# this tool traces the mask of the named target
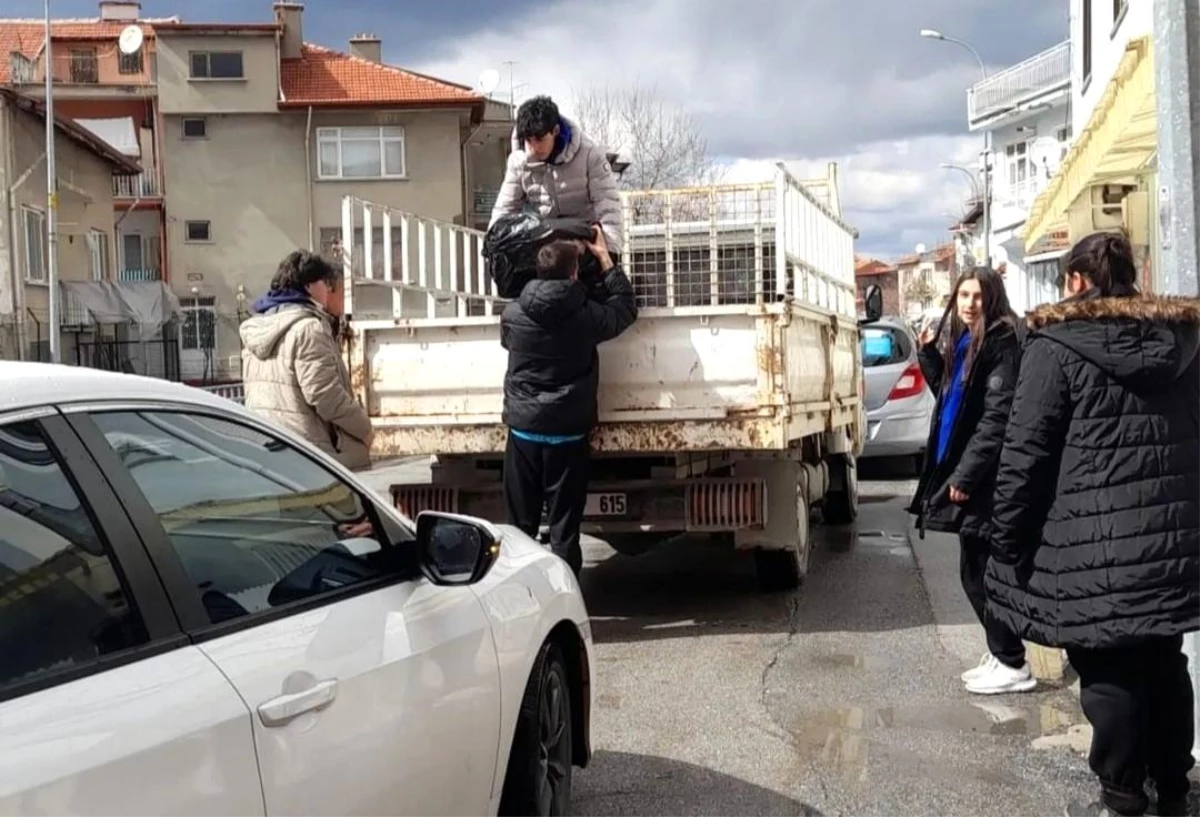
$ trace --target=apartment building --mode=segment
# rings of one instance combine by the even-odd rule
[[[1142,287],[1152,291],[1157,285],[1157,120],[1153,55],[1151,40],[1153,3],[1140,0],[1070,0],[1071,86],[1070,107],[1074,140],[1054,176],[1033,202],[1023,235],[1027,252],[1034,253],[1047,243],[1068,245],[1094,231],[1125,231],[1133,245],[1139,263]]]
[[[1020,314],[1052,297],[1055,260],[1066,250],[1062,243],[1044,242],[1027,253],[1023,234],[1029,210],[1038,194],[1047,188],[1072,143],[1071,78],[1071,43],[1067,40],[976,83],[967,93],[968,128],[975,133],[988,134],[991,149],[987,164],[991,172],[989,242],[983,242],[982,189],[967,203],[967,216],[952,230],[974,264],[982,262],[989,251],[994,269],[1002,271],[1011,305]]]
[[[44,358],[49,341],[49,270],[47,258],[45,156],[47,117],[43,101],[0,87],[0,329],[0,358]],[[115,259],[113,176],[129,178],[142,171],[138,164],[68,117],[56,115],[54,122],[59,225],[58,254],[59,280],[65,283],[110,280]],[[62,359],[67,362],[75,360],[74,335],[63,336]],[[67,298],[61,323],[77,322]]]
[[[237,327],[253,300],[265,291],[280,259],[297,246],[332,251],[340,235],[342,197],[352,195],[429,218],[483,228],[503,177],[512,128],[511,110],[465,87],[382,63],[381,39],[365,33],[351,39],[343,51],[304,41],[302,3],[275,2],[272,16],[260,23],[187,23],[179,17],[146,19],[132,0],[102,0],[99,19],[55,22],[53,30],[56,105],[139,162],[145,170],[138,178],[114,180],[119,272],[126,279],[159,277],[168,282],[182,303],[181,366],[185,379],[234,380],[241,372]],[[0,84],[12,84],[33,95],[40,95],[42,29],[35,21],[0,21]],[[115,45],[122,28],[139,25],[145,42],[137,55],[122,55]]]
[[[157,104],[153,26],[157,20],[139,20],[140,4],[126,0],[105,0],[99,5],[100,15],[95,19],[54,21],[52,56],[56,112],[76,121],[140,165],[143,171],[134,176],[114,175],[111,184],[116,231],[114,280],[164,280],[167,260],[162,241],[165,217],[157,127]],[[0,83],[34,98],[44,97],[44,24],[35,20],[0,20]],[[121,30],[134,23],[142,28],[145,43],[137,53],[125,55],[116,47]]]

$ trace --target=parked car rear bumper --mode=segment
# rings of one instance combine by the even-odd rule
[[[925,391],[921,395],[896,401],[890,401],[883,406],[867,413],[867,437],[861,458],[910,456],[923,452],[927,443],[935,400],[929,392]]]

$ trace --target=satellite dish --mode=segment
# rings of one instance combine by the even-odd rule
[[[500,72],[495,69],[489,69],[482,70],[479,76],[478,81],[480,88],[485,95],[489,95],[495,91],[499,85],[501,78]]]
[[[915,248],[915,252],[918,254],[924,254],[927,249],[926,245],[923,243],[918,243]]]
[[[121,53],[125,55],[131,55],[139,51],[143,44],[144,37],[142,29],[137,25],[129,25],[123,29],[119,37],[118,46]]]

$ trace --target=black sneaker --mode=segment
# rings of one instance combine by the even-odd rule
[[[1155,809],[1153,813],[1162,817],[1190,817],[1188,798],[1186,795],[1181,797],[1159,797],[1157,801]]]

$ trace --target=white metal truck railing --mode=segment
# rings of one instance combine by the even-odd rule
[[[624,241],[619,250],[621,263],[632,283],[640,308],[721,307],[764,304],[790,298],[840,315],[855,316],[853,241],[857,233],[780,165],[772,182],[622,193]],[[357,321],[490,318],[504,308],[482,260],[482,231],[426,218],[348,196],[343,201],[342,262],[348,281],[346,309]]]

